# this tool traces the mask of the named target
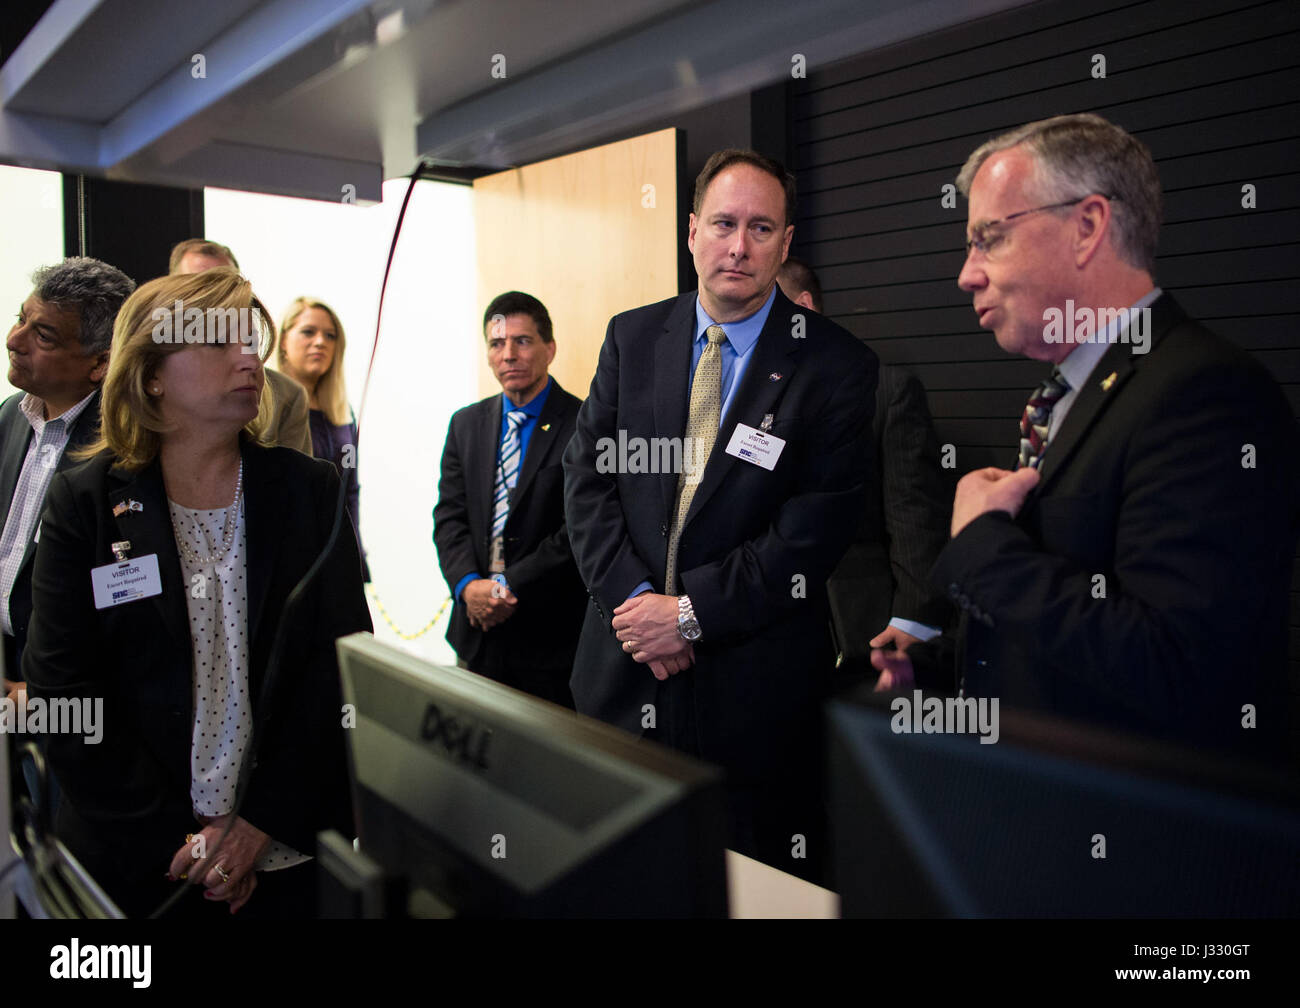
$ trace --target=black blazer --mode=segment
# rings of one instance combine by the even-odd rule
[[[1004,511],[984,515],[969,524],[941,553],[932,577],[963,609],[964,648],[959,663],[968,696],[1000,696],[1002,703],[1192,743],[1256,753],[1278,750],[1284,736],[1289,589],[1300,510],[1296,424],[1278,386],[1256,359],[1187,317],[1171,296],[1165,294],[1152,305],[1153,346],[1145,356],[1118,342],[1105,353],[1043,457],[1040,482],[1014,521]],[[1257,728],[1242,728],[1244,704],[1255,706]]]
[[[465,604],[455,604],[446,637],[460,657],[473,669],[523,689],[528,685],[514,672],[525,669],[547,671],[565,693],[587,597],[573,560],[564,516],[562,455],[575,427],[580,401],[554,381],[523,460],[503,534],[508,585],[519,600],[518,612],[486,634],[470,625]],[[442,459],[438,502],[433,512],[435,541],[442,573],[451,591],[469,572],[489,576],[489,555],[502,397],[498,394],[455,412],[451,420]]]
[[[792,747],[809,746],[833,669],[825,583],[855,533],[875,471],[871,427],[878,362],[875,354],[836,324],[810,311],[800,331],[791,324],[796,307],[779,291],[712,450],[681,535],[678,556],[679,579],[692,602],[703,633],[691,671],[700,756],[729,768],[734,780],[757,779],[790,761]],[[640,734],[646,705],[656,702],[656,682],[649,670],[624,653],[610,626],[613,611],[642,580],[664,593],[668,525],[675,510],[678,475],[598,471],[599,439],[682,437],[686,425],[696,294],[691,293],[615,316],[609,324],[593,383],[565,457],[567,510],[575,557],[591,596],[571,683],[578,710]],[[771,434],[787,442],[772,472],[724,452],[739,422],[759,429],[766,414],[773,414]]]
[[[117,468],[103,454],[53,479],[33,576],[34,615],[23,667],[33,697],[103,697],[103,739],[95,746],[66,735],[49,735],[49,761],[64,791],[57,818],[57,832],[93,875],[128,912],[147,913],[169,892],[163,877],[172,855],[195,826],[190,800],[193,664],[186,595],[158,460],[134,475]],[[326,544],[340,484],[332,465],[287,448],[243,444],[250,661],[249,680],[256,730],[256,761],[239,815],[302,853],[314,853],[316,831],[331,827],[352,833],[335,637],[371,628],[355,540],[345,521],[323,569],[290,620],[283,662],[274,682],[266,682],[267,662],[290,592]],[[157,553],[163,591],[158,595],[100,611],[94,608],[90,570],[113,561],[110,544],[129,539],[131,558]],[[114,517],[113,507],[130,499],[143,506]]]
[[[33,435],[33,430],[19,408],[25,393],[19,392],[7,399],[0,407],[0,531],[7,523],[16,488]],[[20,658],[25,646],[32,609],[31,582],[37,532],[41,526],[38,520],[15,580],[10,600],[10,618],[14,633],[5,656],[9,663],[6,674],[12,679],[21,679]],[[92,442],[97,435],[100,419],[100,391],[96,389],[91,399],[71,427],[68,443],[56,467],[56,473],[65,471],[80,463],[73,456],[74,451]]]
[[[891,618],[899,617],[943,629],[954,615],[945,595],[932,590],[927,576],[949,536],[952,492],[941,470],[940,451],[923,387],[914,374],[902,368],[881,364],[872,425],[879,475],[874,492],[868,495],[856,537],[829,580],[828,589],[837,644],[846,659],[841,674],[872,675],[869,641],[887,627]]]

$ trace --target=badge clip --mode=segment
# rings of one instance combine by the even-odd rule
[[[770,413],[764,414],[764,416],[760,426],[761,431],[765,432],[769,432],[774,421],[774,414]]]
[[[118,563],[122,563],[127,561],[126,553],[130,550],[131,546],[130,541],[125,540],[113,542],[110,547]]]

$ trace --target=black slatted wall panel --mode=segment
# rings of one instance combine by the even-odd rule
[[[1167,201],[1156,282],[1176,295],[1191,314],[1252,352],[1271,370],[1300,415],[1300,5],[1293,0],[1250,4],[1203,0],[1138,2],[1049,0],[811,72],[790,86],[790,158],[801,188],[794,250],[816,268],[826,289],[826,313],[872,345],[884,361],[907,365],[925,382],[941,443],[957,446],[956,477],[981,465],[1010,465],[1025,397],[1044,374],[1044,365],[1006,355],[975,322],[969,299],[955,284],[963,259],[965,202],[944,208],[940,188],[953,180],[965,157],[984,140],[1021,123],[1065,112],[1096,111],[1141,137],[1157,160]],[[1300,729],[1300,562],[1291,598],[1293,726]],[[1242,208],[1242,186],[1256,186],[1256,209]],[[1093,77],[1096,53],[1105,57],[1105,78]]]

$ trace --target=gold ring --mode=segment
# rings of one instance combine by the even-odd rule
[[[224,869],[222,865],[219,864],[214,866],[214,870],[218,873],[224,883],[228,883],[230,880],[230,876]]]

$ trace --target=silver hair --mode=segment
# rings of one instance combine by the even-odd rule
[[[79,340],[87,354],[101,353],[110,347],[116,315],[136,284],[118,269],[102,261],[88,257],[69,257],[60,263],[39,268],[32,274],[33,292],[41,301],[53,304],[65,311],[76,310],[80,319]]]
[[[979,169],[992,154],[1023,145],[1034,159],[1037,194],[1045,203],[1062,202],[1085,194],[1100,193],[1112,200],[1112,243],[1121,260],[1153,274],[1163,207],[1159,176],[1148,148],[1130,134],[1097,114],[1084,113],[1058,116],[1026,124],[982,144],[969,157],[955,180],[960,191],[966,197]]]

